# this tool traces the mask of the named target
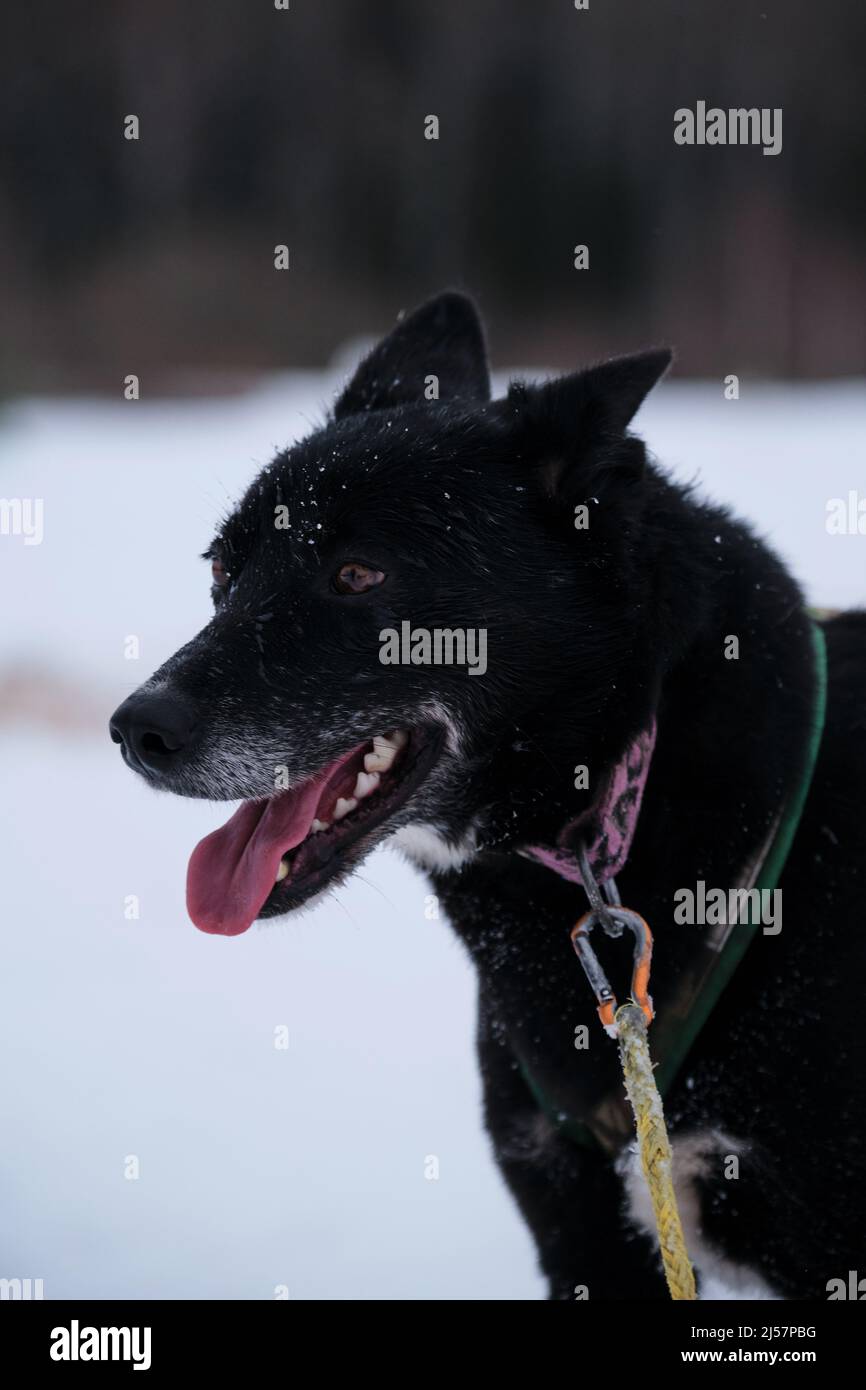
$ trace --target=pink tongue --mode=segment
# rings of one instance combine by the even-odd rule
[[[212,934],[236,935],[246,931],[258,915],[272,889],[281,858],[307,836],[323,793],[359,750],[355,748],[296,790],[281,793],[269,799],[244,803],[224,825],[201,840],[190,857],[187,878],[187,911],[197,928]]]

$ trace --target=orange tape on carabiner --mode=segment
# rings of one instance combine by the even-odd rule
[[[635,910],[609,905],[604,908],[604,915],[622,927],[627,926],[635,938],[630,997],[641,1010],[649,1025],[655,1016],[649,991],[650,970],[652,953],[652,934],[645,920]],[[603,915],[593,907],[579,919],[570,934],[572,943],[597,1000],[599,1018],[606,1030],[615,1035],[616,1030],[615,1017],[617,1001],[606,975],[589,942],[589,933]]]

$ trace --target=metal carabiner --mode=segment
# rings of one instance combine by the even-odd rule
[[[571,941],[597,1000],[599,1017],[606,1030],[614,1037],[616,1032],[615,1017],[617,1006],[616,997],[603,969],[589,942],[589,934],[596,923],[603,920],[595,908],[591,908],[576,924],[571,931]],[[629,927],[635,938],[630,994],[633,1001],[641,1009],[648,1024],[652,1022],[654,1015],[652,999],[648,992],[652,949],[652,934],[645,920],[636,911],[618,906],[607,906],[606,911],[619,928],[619,935],[624,927]]]

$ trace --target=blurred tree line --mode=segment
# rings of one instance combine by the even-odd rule
[[[65,6],[35,2],[6,9],[0,51],[0,390],[83,385],[114,391],[126,371],[146,373],[168,386],[176,370],[195,365],[230,372],[325,361],[341,340],[387,327],[397,311],[450,284],[474,291],[489,317],[496,362],[561,366],[663,340],[677,345],[681,374],[825,376],[866,370],[866,264],[862,208],[866,170],[866,7],[858,0],[703,0],[594,0],[581,12],[571,0],[291,0],[284,11],[267,0],[87,0]],[[754,147],[680,147],[673,140],[675,109],[708,105],[783,108],[783,149],[775,158]],[[274,270],[274,246],[288,244],[292,268]],[[127,114],[140,118],[140,139],[123,138]],[[577,244],[589,247],[589,270],[573,268]],[[425,116],[439,119],[439,140],[425,139]]]

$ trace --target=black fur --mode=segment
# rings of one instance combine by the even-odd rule
[[[607,1153],[575,1144],[544,1119],[524,1077],[527,1068],[556,1108],[578,1120],[597,1099],[620,1088],[616,1048],[602,1034],[566,932],[585,906],[582,891],[517,853],[526,844],[549,842],[593,797],[572,787],[575,765],[588,765],[593,787],[655,711],[659,736],[632,853],[618,886],[655,929],[653,993],[660,1016],[697,949],[701,928],[673,924],[673,893],[698,881],[727,888],[764,836],[801,773],[814,694],[813,652],[800,590],[773,553],[747,526],[666,479],[627,426],[670,359],[665,351],[620,360],[544,385],[518,385],[492,403],[482,331],[469,301],[449,293],[405,319],[359,368],[324,427],[267,466],[213,544],[232,576],[211,623],[133,700],[172,702],[184,746],[138,769],[154,783],[192,796],[267,797],[275,760],[304,778],[359,740],[395,727],[443,730],[434,765],[393,814],[348,845],[324,878],[333,883],[388,833],[423,822],[457,846],[474,826],[478,850],[460,869],[435,869],[432,880],[479,973],[479,1046],[487,1120],[498,1162],[534,1234],[552,1297],[631,1298],[665,1297],[657,1253],[625,1220],[622,1184]],[[866,1058],[858,994],[866,893],[862,793],[866,771],[866,615],[853,612],[826,623],[830,676],[827,726],[810,796],[782,881],[784,916],[779,936],[757,936],[667,1098],[672,1135],[722,1134],[700,1177],[703,1234],[718,1252],[759,1272],[782,1297],[824,1299],[827,1281],[862,1267],[866,1245],[862,1079]],[[381,666],[378,633],[407,619],[417,626],[487,629],[488,673],[473,679],[460,667]],[[345,559],[367,563],[388,574],[382,587],[347,599],[333,593],[330,577]],[[739,1180],[722,1176],[730,1141],[741,1147]],[[276,505],[288,505],[292,530],[274,530]],[[574,1050],[575,1026],[590,1027],[590,1050]],[[575,506],[590,507],[589,529],[574,529]],[[724,659],[726,636],[739,637],[740,660]],[[265,914],[305,901],[304,886]],[[435,375],[440,399],[424,398]]]

